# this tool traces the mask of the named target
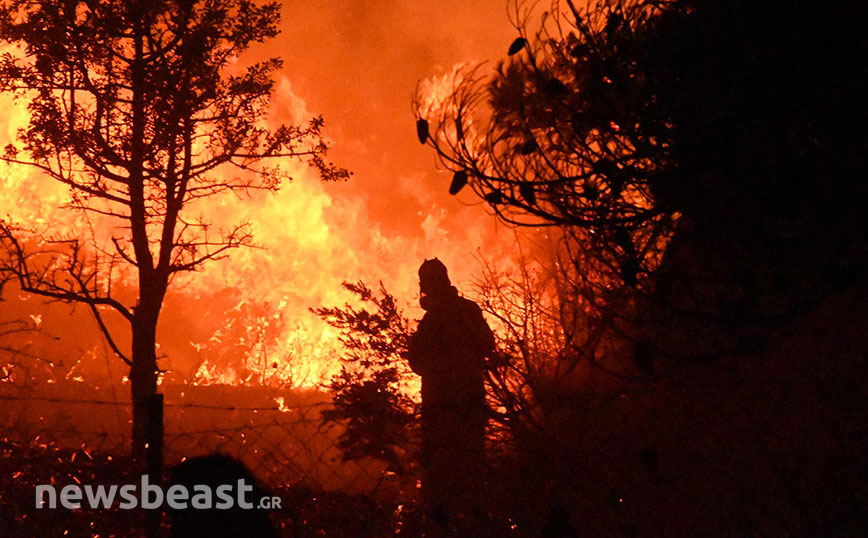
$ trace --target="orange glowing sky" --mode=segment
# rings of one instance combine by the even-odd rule
[[[448,175],[434,173],[432,152],[417,142],[410,106],[411,97],[418,80],[449,71],[455,63],[501,58],[515,33],[508,20],[505,1],[448,1],[432,3],[381,0],[356,1],[325,0],[316,2],[294,2],[285,4],[283,11],[283,33],[269,46],[269,50],[281,54],[294,91],[306,101],[309,110],[324,114],[331,135],[335,140],[333,157],[356,173],[351,183],[330,188],[329,193],[363,198],[372,218],[391,233],[417,233],[432,202],[460,220],[483,215],[482,207],[466,209],[447,193]],[[474,202],[468,196],[463,202]]]

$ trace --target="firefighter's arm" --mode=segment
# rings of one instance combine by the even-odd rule
[[[481,310],[478,305],[473,304],[472,327],[476,346],[480,354],[486,357],[490,357],[495,352],[495,341],[493,333],[485,320]]]

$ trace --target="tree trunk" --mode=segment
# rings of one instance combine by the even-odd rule
[[[146,433],[150,426],[150,417],[148,411],[148,402],[152,395],[156,394],[157,390],[158,369],[156,359],[156,324],[159,310],[137,309],[133,325],[132,352],[132,366],[130,372],[131,393],[133,406],[132,445],[132,455],[135,460],[145,462],[145,453]]]

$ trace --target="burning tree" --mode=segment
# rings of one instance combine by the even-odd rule
[[[30,125],[19,133],[20,146],[8,145],[2,161],[34,167],[48,179],[70,187],[68,209],[87,219],[102,219],[107,224],[86,236],[54,229],[50,234],[30,233],[18,223],[2,222],[3,268],[27,292],[50,299],[87,305],[115,354],[129,366],[133,406],[133,454],[142,455],[147,422],[146,401],[156,392],[158,379],[157,326],[164,298],[174,277],[227,255],[231,249],[251,244],[251,231],[245,223],[216,231],[210,223],[190,216],[189,207],[198,200],[223,194],[277,189],[286,173],[265,163],[284,157],[306,159],[325,180],[347,179],[349,173],[326,162],[321,117],[313,118],[306,126],[282,125],[272,129],[265,123],[275,72],[281,68],[281,60],[273,57],[241,68],[235,59],[252,45],[274,37],[278,33],[279,3],[258,4],[247,0],[82,1],[60,2],[11,0],[0,6],[0,39],[16,47],[0,57],[0,84],[3,90],[28,101]],[[134,293],[128,298],[119,289],[123,271],[135,275]],[[123,336],[114,331],[109,316],[119,316],[129,329]]]

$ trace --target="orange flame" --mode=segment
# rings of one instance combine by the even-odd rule
[[[351,299],[341,288],[341,281],[362,279],[372,284],[382,281],[393,294],[408,301],[417,295],[416,269],[423,259],[436,256],[446,262],[455,283],[466,287],[477,264],[475,257],[483,245],[490,253],[496,244],[506,253],[512,243],[510,234],[498,234],[493,221],[482,216],[472,222],[456,222],[416,177],[398,179],[396,189],[428,208],[418,227],[409,224],[400,234],[386,230],[369,215],[365,200],[341,194],[340,185],[324,185],[303,163],[291,161],[279,163],[294,179],[272,195],[207,197],[185,207],[188,217],[199,217],[218,226],[249,222],[259,248],[237,249],[226,259],[206,265],[201,272],[179,276],[172,285],[164,314],[184,326],[160,329],[161,352],[169,356],[161,365],[189,382],[199,384],[226,384],[261,383],[309,387],[322,386],[338,369],[339,345],[336,332],[307,310],[311,307],[340,305]],[[61,207],[70,199],[65,187],[28,167],[16,165],[0,167],[0,201],[7,210],[6,218],[42,232],[60,231],[70,235],[86,236],[94,232],[96,244],[109,248],[117,223],[104,217],[85,215]],[[278,81],[272,104],[273,122],[301,122],[310,116],[305,101],[295,94],[286,77]],[[26,127],[29,116],[24,103],[0,95],[0,114],[7,118],[5,131],[0,132],[0,146],[12,142],[18,130]],[[71,338],[81,338],[75,327],[51,327],[47,329]],[[118,268],[113,280],[133,283],[131,268]],[[232,360],[217,360],[230,347],[240,348]],[[432,105],[442,96],[436,91],[449,81],[432,86]],[[33,303],[31,315],[40,316],[40,306]],[[411,306],[407,312],[418,316],[419,310]]]

